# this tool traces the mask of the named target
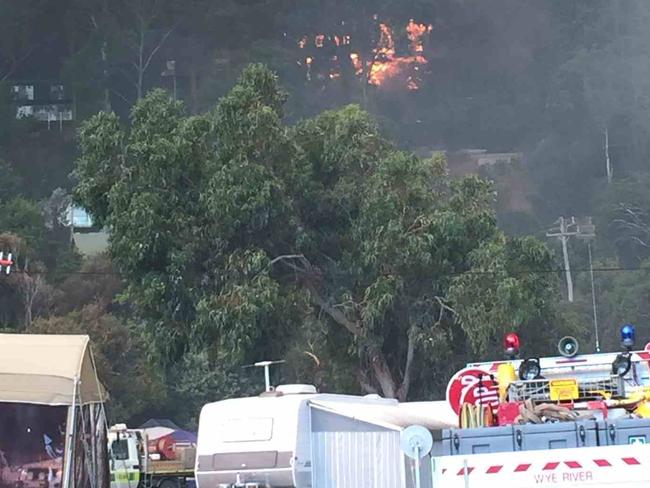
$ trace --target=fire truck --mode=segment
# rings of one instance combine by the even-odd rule
[[[621,352],[578,355],[579,344],[573,337],[565,337],[558,344],[560,355],[556,357],[520,357],[520,340],[516,334],[508,334],[505,339],[506,360],[469,364],[453,376],[447,387],[447,403],[459,418],[459,427],[436,432],[430,458],[431,486],[449,488],[480,488],[487,486],[520,488],[537,487],[649,487],[650,480],[650,343],[642,350],[634,350],[635,327],[627,323],[621,330]]]

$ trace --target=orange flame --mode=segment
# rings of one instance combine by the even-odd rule
[[[408,49],[407,53],[397,54],[396,37],[391,26],[385,22],[379,22],[379,39],[372,52],[371,58],[364,62],[359,51],[349,51],[344,47],[352,44],[351,36],[343,33],[333,34],[318,34],[313,37],[313,46],[319,50],[324,47],[336,49],[339,54],[343,54],[344,58],[337,55],[329,56],[325,63],[330,63],[324,72],[313,73],[319,79],[326,79],[335,80],[341,78],[341,59],[349,58],[351,64],[356,76],[364,79],[369,84],[379,87],[394,87],[401,86],[411,91],[418,90],[421,82],[419,74],[420,67],[428,63],[424,53],[424,45],[427,34],[431,33],[433,27],[429,24],[419,23],[411,18],[405,28],[406,39],[408,40]],[[320,56],[312,52],[304,59],[307,72],[306,76],[308,80],[312,80],[312,73],[316,57],[320,60]],[[299,49],[307,49],[312,41],[309,36],[304,36],[298,42]],[[319,61],[318,66],[327,66]],[[373,19],[378,20],[378,16],[374,14]],[[299,65],[303,66],[303,62],[298,61]]]
[[[357,76],[361,76],[362,75],[364,71],[362,62],[359,54],[355,52],[354,52],[350,54],[350,58],[354,69]]]
[[[431,24],[427,25],[417,23],[411,18],[406,28],[408,38],[410,42],[410,48],[412,52],[417,53],[422,53],[424,49],[423,46],[423,39],[424,35],[431,32],[433,28]]]
[[[411,72],[417,72],[420,66],[428,62],[423,53],[424,35],[431,32],[433,26],[415,23],[411,18],[406,28],[411,56],[397,56],[396,54],[393,31],[386,23],[380,23],[380,38],[374,51],[375,55],[373,60],[369,64],[368,83],[377,86],[382,86],[394,78],[406,78],[406,87],[411,91],[419,89],[419,81],[414,74],[407,74]]]

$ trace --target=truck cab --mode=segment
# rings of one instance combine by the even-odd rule
[[[141,474],[142,459],[143,455],[142,451],[143,441],[142,443],[141,433],[136,430],[128,430],[124,424],[119,424],[110,428],[108,435],[111,482],[111,488],[135,488],[139,486]]]
[[[110,464],[111,488],[184,488],[193,482],[193,473],[196,449],[192,443],[178,443],[168,440],[149,439],[145,430],[141,429],[130,429],[124,424],[117,424],[110,428],[108,435],[108,445]]]

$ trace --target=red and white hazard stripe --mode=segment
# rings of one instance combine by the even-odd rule
[[[434,486],[448,488],[484,488],[491,485],[501,488],[644,488],[650,487],[650,445],[633,445],[606,446],[475,454],[435,457],[432,461]]]
[[[537,471],[551,472],[560,469],[591,469],[632,466],[648,465],[649,463],[642,463],[641,459],[637,457],[621,457],[608,459],[600,458],[579,461],[577,460],[558,460],[541,463],[518,463],[510,465],[496,464],[480,467],[472,466],[462,467],[457,471],[451,472],[445,468],[442,469],[442,474],[454,474],[458,476],[483,474],[488,475],[494,474],[517,473],[523,473]]]

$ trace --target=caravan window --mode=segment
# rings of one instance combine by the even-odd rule
[[[227,419],[220,427],[219,436],[223,442],[240,442],[267,441],[272,438],[273,426],[273,418],[243,418],[241,419]]]

